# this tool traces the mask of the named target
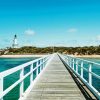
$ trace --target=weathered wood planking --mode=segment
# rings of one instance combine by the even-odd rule
[[[55,54],[55,55],[52,59],[50,63],[44,70],[42,74],[38,80],[29,94],[26,99],[27,100],[85,100],[85,98],[74,81],[70,74],[65,67],[62,62],[59,58],[58,55]]]

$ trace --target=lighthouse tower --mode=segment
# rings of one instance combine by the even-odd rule
[[[14,38],[12,46],[14,48],[18,48],[17,37],[17,35],[14,35]]]

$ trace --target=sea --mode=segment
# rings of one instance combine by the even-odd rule
[[[31,57],[33,58],[0,58],[0,72],[13,68],[19,65],[38,58],[33,57],[35,58]],[[17,72],[10,75],[4,78],[4,90],[6,89],[18,80],[20,76],[20,71],[17,71]],[[7,94],[5,95],[3,99],[6,100],[18,100],[20,92],[19,91],[20,84],[19,84]],[[96,78],[93,76],[92,78],[93,82],[94,83],[92,83],[95,88],[100,92],[100,80]],[[24,81],[24,91],[27,89],[30,84],[30,77],[28,76]],[[100,75],[100,66],[93,66],[92,71],[98,75]],[[83,59],[91,61],[98,63],[100,63],[100,58],[80,58]],[[26,67],[24,70],[24,75],[30,71],[30,67]],[[88,82],[88,74],[85,70],[84,72],[84,76],[83,76]],[[33,80],[34,79],[36,78],[36,71],[34,71],[33,75],[34,74]],[[85,67],[88,68],[87,64],[84,64]],[[79,74],[80,72],[80,67],[79,69]],[[33,65],[34,67],[36,66],[34,65]]]
[[[96,89],[100,92],[100,79],[97,78],[92,75],[92,81],[93,83],[92,84],[95,88]],[[92,66],[92,72],[97,75],[100,76],[100,65],[94,64]],[[81,58],[83,59],[94,62],[100,64],[100,58]],[[83,77],[88,81],[89,81],[89,77],[88,79],[89,74],[84,70],[84,72],[82,73],[84,73]],[[84,63],[84,66],[87,70],[89,67],[89,63]]]
[[[17,66],[33,60],[37,59],[37,57],[33,57],[29,58],[30,57],[26,58],[0,58],[0,72],[2,72],[15,67]],[[4,80],[4,88],[3,86],[4,90],[5,90],[19,79],[20,75],[20,71],[18,71],[14,73],[9,75],[10,76],[5,77]],[[3,100],[18,100],[20,92],[19,91],[20,87],[19,89],[20,85],[19,84],[7,94],[4,96]],[[28,76],[24,81],[24,92],[30,84],[30,77]],[[25,68],[24,71],[24,75],[29,72],[30,68],[30,66],[29,66]],[[34,80],[36,76],[36,72],[34,72]]]

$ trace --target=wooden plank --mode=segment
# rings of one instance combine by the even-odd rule
[[[43,73],[36,83],[33,88],[30,92],[26,99],[27,100],[85,100],[85,98],[76,84],[66,68],[65,67],[62,62],[59,58],[58,55],[55,54],[55,55],[51,61],[51,63],[45,68]]]

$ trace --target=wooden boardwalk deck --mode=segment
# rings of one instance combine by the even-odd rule
[[[43,71],[43,72],[37,81],[33,88],[30,92],[26,99],[27,100],[85,100],[85,98],[76,84],[68,71],[65,67],[62,62],[58,56],[58,55],[55,54],[55,55],[52,59],[50,63]]]

